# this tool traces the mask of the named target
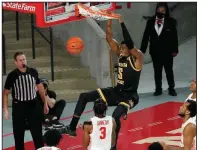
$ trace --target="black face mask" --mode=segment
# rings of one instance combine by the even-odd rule
[[[160,19],[164,18],[165,14],[158,12],[157,11],[156,16]]]

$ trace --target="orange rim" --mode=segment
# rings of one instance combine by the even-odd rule
[[[75,15],[77,16],[81,15],[79,14],[79,10],[78,6],[79,6],[87,11],[92,14],[97,15],[98,14],[103,16],[115,18],[119,18],[120,15],[113,13],[109,13],[111,14],[107,13],[107,10],[103,10],[95,11],[84,5],[80,3],[76,5],[75,6]]]

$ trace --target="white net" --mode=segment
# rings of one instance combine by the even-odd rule
[[[94,6],[89,7],[89,8],[83,5],[78,5],[78,10],[80,15],[87,17],[92,17],[93,19],[102,21],[110,19],[117,19],[117,16],[115,15],[111,15],[102,10],[98,10],[100,9]]]

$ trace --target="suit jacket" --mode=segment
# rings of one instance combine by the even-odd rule
[[[169,18],[165,18],[164,21],[163,28],[159,36],[157,33],[155,27],[155,22],[156,18],[155,16],[148,20],[146,26],[141,44],[141,51],[145,54],[148,44],[149,41],[150,45],[149,51],[150,55],[158,54],[163,55],[171,55],[171,57],[173,53],[178,53],[178,42],[177,27],[176,20],[170,17]]]

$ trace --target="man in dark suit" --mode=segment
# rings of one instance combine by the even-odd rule
[[[169,11],[167,3],[158,3],[156,9],[156,14],[150,19],[147,22],[142,41],[141,46],[141,50],[144,54],[145,53],[147,48],[148,42],[150,43],[149,52],[151,56],[153,62],[154,72],[155,83],[156,89],[153,96],[157,96],[162,94],[162,73],[163,67],[164,67],[166,74],[167,81],[169,86],[168,91],[169,89],[169,95],[173,96],[177,96],[177,94],[174,88],[175,86],[173,70],[173,57],[175,57],[178,53],[178,38],[176,26],[176,20],[170,17]]]

